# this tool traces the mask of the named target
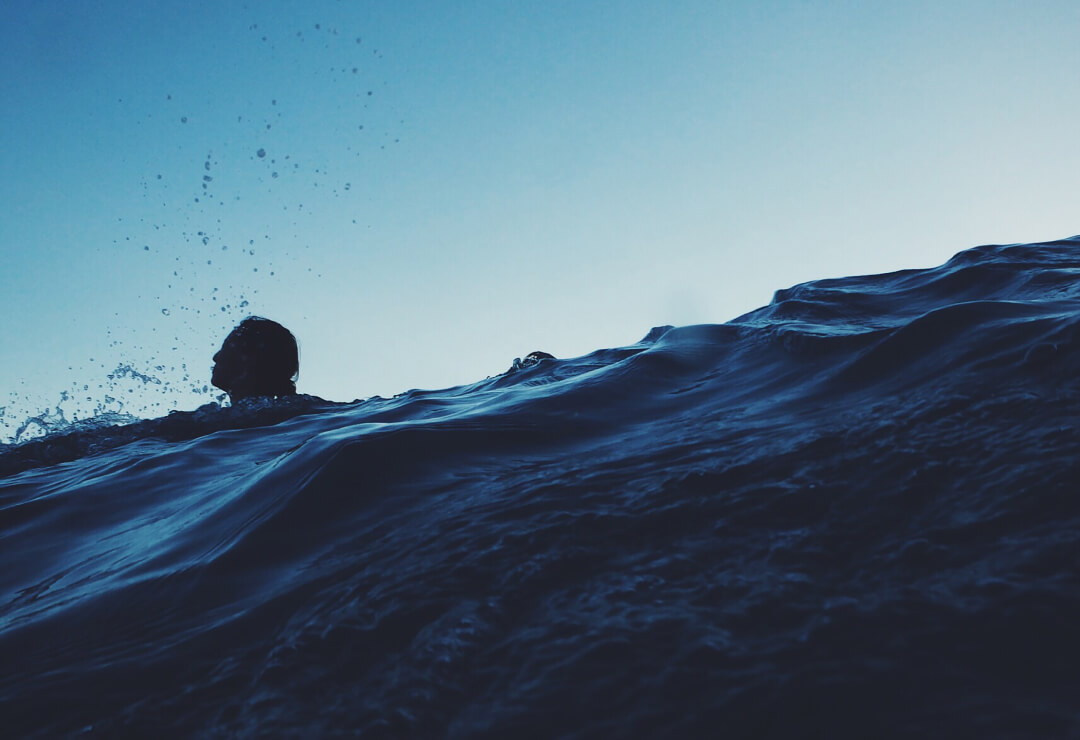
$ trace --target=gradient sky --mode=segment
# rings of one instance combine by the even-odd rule
[[[524,1],[478,2],[0,0],[0,342],[0,441],[29,415],[61,403],[70,418],[101,409],[151,416],[208,402],[210,358],[232,325],[253,312],[292,328],[301,343],[300,391],[339,401],[470,382],[505,370],[515,358],[538,348],[564,357],[636,342],[657,324],[720,323],[768,302],[774,290],[812,279],[936,265],[974,244],[1039,241],[1080,233],[1080,44],[1080,4],[1074,0],[887,2]]]

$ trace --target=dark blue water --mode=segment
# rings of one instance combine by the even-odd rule
[[[121,428],[80,431],[2,451],[0,487],[0,711],[4,736],[359,735],[366,737],[1080,737],[1080,241],[1079,237],[1054,243],[972,248],[938,268],[814,282],[778,292],[772,304],[724,325],[654,329],[640,344],[574,359],[546,360],[464,387],[340,405],[312,399],[195,412]]]

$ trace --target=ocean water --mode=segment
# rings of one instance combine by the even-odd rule
[[[340,404],[309,397],[200,410],[120,427],[90,426],[0,451],[0,710],[4,737],[218,736],[506,737],[1080,737],[1080,236],[1054,243],[971,248],[938,268],[818,281],[779,291],[771,304],[726,324],[654,329],[638,344],[575,358],[525,362],[474,385]]]

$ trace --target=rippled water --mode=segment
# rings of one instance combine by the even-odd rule
[[[657,328],[637,345],[522,366],[470,386],[339,405],[310,398],[193,412],[127,426],[76,431],[0,450],[0,700],[6,734],[36,736],[358,734],[369,737],[741,737],[845,736],[1016,737],[1080,735],[1080,545],[1080,433],[1080,241],[1079,237],[1047,244],[978,247],[935,269],[819,281],[778,292],[772,304],[724,325]]]

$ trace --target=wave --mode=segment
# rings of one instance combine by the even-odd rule
[[[656,328],[635,345],[568,359],[534,359],[471,385],[339,404],[310,397],[215,407],[127,425],[76,430],[0,450],[0,654],[0,700],[11,734],[356,734],[397,737],[614,736],[680,737],[720,726],[736,738],[837,733],[873,736],[1064,735],[1080,732],[1075,666],[1080,650],[1070,624],[1080,614],[1075,533],[1080,521],[1076,378],[1080,361],[1080,236],[1052,243],[975,247],[937,268],[812,282],[777,292],[771,304],[722,325]]]

